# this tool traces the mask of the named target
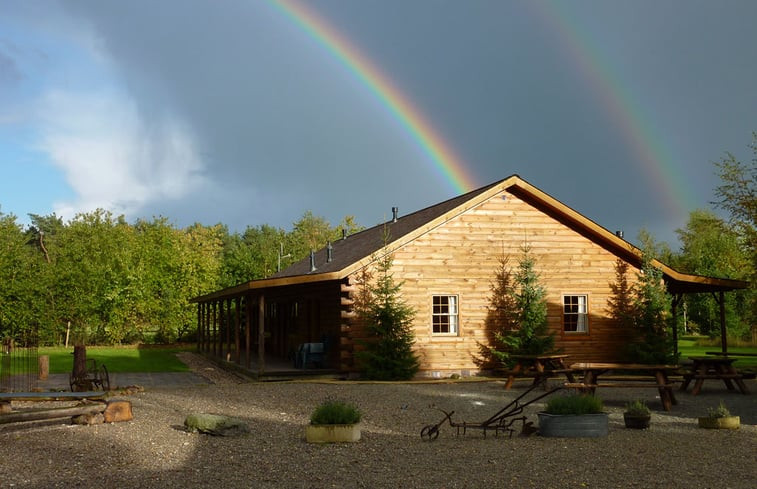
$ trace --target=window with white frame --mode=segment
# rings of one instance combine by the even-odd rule
[[[563,317],[564,332],[569,333],[584,333],[588,332],[588,314],[587,309],[588,297],[585,295],[565,295],[563,298],[563,304],[564,308]]]
[[[433,295],[432,320],[432,331],[434,334],[447,335],[454,335],[458,334],[458,296],[454,295]]]

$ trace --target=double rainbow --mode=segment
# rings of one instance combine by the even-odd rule
[[[548,29],[558,34],[576,69],[593,89],[605,111],[612,119],[656,192],[663,200],[666,210],[672,215],[680,216],[696,206],[692,193],[687,189],[682,174],[664,143],[653,134],[630,94],[603,63],[601,55],[579,29],[570,22],[561,5],[555,2],[534,2],[527,3]],[[457,192],[463,193],[478,186],[466,166],[417,109],[391,82],[383,73],[323,19],[301,2],[294,0],[269,0],[272,6],[299,27],[343,65],[346,70],[362,83],[411,137],[422,152]]]

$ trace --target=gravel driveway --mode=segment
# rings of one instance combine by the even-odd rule
[[[53,422],[0,425],[0,487],[97,487],[348,488],[359,487],[424,488],[499,487],[582,488],[636,487],[641,488],[752,488],[757,486],[757,395],[734,394],[715,384],[707,384],[699,396],[676,392],[679,402],[670,413],[663,412],[651,389],[612,389],[605,400],[610,416],[610,435],[601,439],[559,439],[538,437],[484,437],[476,430],[460,438],[446,425],[435,442],[421,441],[420,428],[443,417],[431,405],[454,411],[456,421],[482,422],[526,389],[524,384],[505,392],[502,382],[399,383],[295,382],[271,383],[241,383],[238,378],[207,366],[201,358],[188,353],[187,364],[214,384],[189,388],[154,388],[130,396],[135,417],[131,422],[82,426]],[[364,412],[363,439],[356,444],[316,445],[304,443],[304,427],[314,406],[328,396],[355,401]],[[222,414],[244,419],[252,433],[236,439],[185,433],[181,425],[188,414],[202,412]],[[722,399],[743,421],[739,431],[703,430],[696,427],[696,417]],[[622,419],[623,404],[634,397],[646,398],[654,410],[651,429],[642,431],[624,429]],[[536,403],[526,408],[531,420],[544,405]],[[752,379],[748,385],[752,392],[757,392],[757,383]]]

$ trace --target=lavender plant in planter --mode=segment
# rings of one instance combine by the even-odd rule
[[[306,442],[314,443],[356,442],[360,440],[361,434],[360,422],[362,415],[359,409],[356,405],[344,401],[333,399],[327,399],[315,409],[311,416],[310,424],[306,428]]]
[[[602,411],[603,405],[601,399],[592,395],[584,395],[574,394],[567,396],[559,396],[551,398],[547,403],[546,410],[538,413],[539,425],[539,435],[549,437],[603,437],[608,435],[608,415]]]

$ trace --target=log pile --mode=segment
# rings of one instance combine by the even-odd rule
[[[71,418],[73,424],[93,424],[105,422],[110,423],[114,422],[129,421],[133,419],[133,415],[130,401],[115,399],[102,402],[95,402],[87,401],[75,406],[56,408],[13,411],[0,415],[0,424],[49,420],[65,418]]]

